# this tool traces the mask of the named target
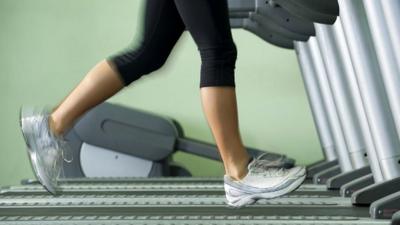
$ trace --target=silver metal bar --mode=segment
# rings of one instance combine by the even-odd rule
[[[396,63],[394,51],[400,51],[400,49],[394,49],[390,40],[388,28],[384,18],[384,13],[380,1],[363,0],[368,21],[372,36],[373,43],[375,48],[382,76],[382,77],[393,118],[396,126],[398,139],[399,141],[400,127],[400,66]],[[385,172],[390,177],[400,176],[400,148],[395,149],[388,149],[385,151],[381,152],[382,156],[381,165],[386,167]]]
[[[400,149],[400,145],[393,119],[390,110],[387,98],[385,95],[383,83],[378,63],[366,17],[362,1],[358,0],[351,1],[345,0],[339,0],[341,20],[345,33],[360,90],[368,121],[375,145],[383,176],[386,181],[394,178],[400,176],[400,170],[387,161],[387,157]]]
[[[328,82],[326,69],[324,63],[323,64],[321,53],[317,41],[315,37],[311,37],[308,42],[308,50],[314,63],[315,69],[315,79],[317,79],[321,92],[323,98],[323,102],[327,110],[329,123],[332,130],[333,137],[339,162],[342,172],[346,172],[350,171],[354,168],[350,159],[348,148],[344,138],[343,129],[341,126],[340,121],[338,116],[337,107],[334,102],[332,92]]]
[[[337,159],[332,133],[328,120],[327,115],[320,92],[319,87],[314,77],[314,71],[312,61],[309,54],[308,55],[305,49],[305,43],[295,41],[294,43],[298,61],[299,63],[304,84],[308,98],[310,106],[320,143],[326,159],[328,161],[332,161]]]
[[[324,64],[326,68],[326,75],[337,111],[338,116],[347,145],[347,147],[354,169],[358,169],[368,165],[365,155],[365,142],[361,132],[361,126],[359,123],[353,98],[349,98],[350,94],[351,94],[349,85],[346,80],[345,76],[346,76],[340,56],[338,47],[330,31],[330,25],[314,23],[317,35],[316,35]]]
[[[386,21],[389,34],[391,43],[393,49],[395,49],[394,53],[396,60],[398,66],[400,66],[400,34],[399,18],[400,12],[400,1],[396,0],[380,0],[382,1],[378,1],[381,3]]]
[[[346,74],[345,79],[349,86],[350,90],[350,98],[354,101],[358,121],[361,127],[361,132],[364,138],[368,155],[369,162],[371,169],[375,182],[379,182],[383,181],[383,176],[380,167],[376,151],[375,144],[373,141],[372,136],[366,115],[360,92],[352,62],[342,26],[340,17],[338,17],[337,22],[328,30],[334,38],[337,44],[338,52],[340,54],[340,58],[342,62],[344,73]]]

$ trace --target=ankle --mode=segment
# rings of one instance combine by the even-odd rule
[[[244,171],[229,173],[228,175],[234,180],[238,181],[243,179],[247,174],[248,173],[247,168],[243,170]]]
[[[250,160],[248,157],[247,159],[240,162],[237,162],[232,165],[234,166],[229,167],[227,171],[227,175],[231,177],[232,179],[236,180],[240,180],[244,178],[248,173],[248,164]]]
[[[49,117],[49,127],[51,131],[55,136],[59,137],[63,135],[64,131],[64,129],[62,127],[61,123],[56,120],[51,114]]]

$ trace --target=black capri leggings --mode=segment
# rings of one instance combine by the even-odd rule
[[[233,41],[229,21],[228,9],[226,0],[147,0],[145,5],[144,32],[142,40],[138,48],[130,48],[107,59],[114,68],[120,75],[125,85],[128,85],[142,76],[150,73],[160,68],[166,61],[173,47],[186,28],[190,33],[196,43],[201,56],[202,63],[201,68],[201,76],[200,87],[213,86],[235,86],[234,77],[235,62],[237,55],[236,47]]]

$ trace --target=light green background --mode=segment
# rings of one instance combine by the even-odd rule
[[[38,105],[55,105],[82,79],[84,75],[95,63],[135,42],[140,35],[140,14],[143,1],[131,0],[0,0],[0,110],[0,185],[17,184],[21,178],[33,178],[23,141],[19,130],[18,113],[21,104]],[[233,34],[238,50],[236,77],[241,132],[245,143],[251,146],[286,154],[294,158],[301,164],[307,164],[323,158],[314,127],[294,51],[281,49],[266,43],[252,34],[242,30],[234,30]],[[199,81],[200,59],[197,49],[189,34],[185,32],[164,67],[151,75],[143,78],[111,99],[109,101],[150,111],[175,118],[180,121],[188,136],[207,141],[213,141],[201,109],[198,85]],[[181,162],[196,176],[220,176],[224,173],[222,164],[181,153],[177,153],[174,160]]]

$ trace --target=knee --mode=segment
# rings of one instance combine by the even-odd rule
[[[161,68],[165,63],[167,59],[168,54],[163,54],[158,51],[142,47],[134,49],[129,49],[110,58],[120,75],[123,81],[126,86],[143,76],[148,74]]]
[[[213,46],[200,48],[200,51],[202,62],[208,64],[219,64],[223,62],[226,63],[234,64],[236,60],[237,56],[237,51],[236,47],[234,43],[231,44],[218,46]]]
[[[200,87],[213,86],[235,86],[234,77],[234,73],[235,65],[237,57],[237,51],[236,47],[234,43],[228,45],[215,47],[201,48],[200,51],[202,61],[201,74],[201,80]]]

